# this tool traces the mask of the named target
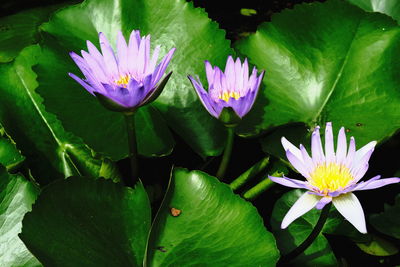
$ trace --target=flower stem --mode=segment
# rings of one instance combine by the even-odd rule
[[[252,200],[254,199],[262,193],[264,192],[271,187],[275,185],[275,183],[271,180],[268,178],[266,178],[259,183],[253,187],[251,188],[243,194],[243,198],[247,200]]]
[[[234,127],[227,127],[228,133],[227,141],[223,156],[218,170],[216,176],[221,180],[223,179],[228,165],[230,159],[233,146],[234,136]]]
[[[131,178],[133,182],[133,186],[138,180],[138,174],[137,153],[137,144],[136,139],[135,122],[134,117],[135,113],[124,113],[125,120],[126,122],[128,138],[129,152],[129,153],[131,172]]]
[[[269,157],[265,157],[243,173],[240,176],[230,183],[230,186],[232,190],[236,190],[243,186],[246,183],[252,178],[263,170],[265,169],[269,162]]]
[[[310,234],[299,246],[289,253],[285,255],[280,259],[279,264],[286,263],[290,262],[292,260],[298,256],[306,250],[314,241],[321,231],[328,217],[330,208],[332,203],[330,202],[322,209],[321,213],[316,225],[315,226]]]

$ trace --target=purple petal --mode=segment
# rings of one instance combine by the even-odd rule
[[[160,46],[158,45],[153,52],[152,58],[151,59],[149,63],[148,70],[147,72],[150,73],[154,73],[155,67],[158,59],[160,48]]]
[[[247,87],[248,89],[248,84],[249,74],[248,61],[246,57],[243,64],[243,83],[242,87],[244,91]]]
[[[132,31],[130,35],[128,46],[128,57],[127,62],[129,71],[133,74],[134,72],[136,75],[136,70],[138,69],[137,65],[139,61],[137,60],[138,55],[139,45],[141,40],[140,36],[139,31]]]
[[[246,105],[246,99],[243,98],[245,97],[242,97],[238,99],[237,100],[231,97],[230,97],[227,103],[226,102],[226,106],[232,107],[232,108],[235,112],[240,118],[243,118],[244,115],[246,115],[246,113],[244,109]]]
[[[146,48],[148,41],[148,36],[147,36],[143,38],[142,37],[141,43],[140,41],[138,53],[136,59],[137,63],[136,68],[135,70],[138,77],[136,78],[142,78],[138,76],[141,74],[144,74],[146,69],[146,52],[147,48]]]
[[[124,107],[129,108],[131,107],[128,102],[129,102],[129,95],[130,93],[128,89],[123,87],[107,84],[103,84],[104,87],[107,93],[103,94],[104,96],[110,99],[119,105],[123,106]]]
[[[99,65],[97,61],[88,53],[84,51],[82,51],[82,55],[87,64],[87,65],[91,70],[93,74],[94,77],[100,82],[105,83],[109,81],[106,79],[106,75],[103,70]]]
[[[332,201],[332,197],[326,197],[328,196],[321,198],[319,202],[316,204],[316,208],[320,210],[320,209],[324,208],[324,206]]]
[[[287,226],[295,220],[303,215],[315,207],[315,206],[321,198],[321,197],[314,194],[310,194],[306,192],[297,200],[287,213],[283,219],[281,224],[281,228],[283,229],[287,228]]]
[[[99,33],[100,44],[104,60],[105,65],[109,76],[115,78],[113,79],[118,79],[119,75],[118,68],[114,52],[111,47],[108,40],[102,32]]]
[[[372,141],[370,142],[358,150],[357,150],[355,154],[354,161],[358,161],[362,159],[367,154],[374,150],[375,147],[377,143],[376,141]]]
[[[374,147],[371,148],[371,149],[364,154],[363,154],[362,158],[356,160],[356,159],[353,160],[351,168],[351,172],[352,172],[357,182],[362,178],[365,173],[365,171],[363,174],[363,169],[364,171],[366,167],[368,170],[368,162],[374,150]]]
[[[234,90],[235,88],[236,77],[234,67],[235,64],[233,59],[232,56],[228,56],[228,57],[225,69],[224,75],[226,78],[226,84],[224,87],[225,89],[229,89]]]
[[[214,78],[214,72],[213,68],[210,63],[209,61],[205,61],[206,77],[207,75],[208,84],[211,85],[213,84]]]
[[[242,92],[244,88],[243,87],[243,72],[242,65],[240,59],[241,58],[237,58],[234,65],[235,79],[235,86],[236,90],[240,93]]]
[[[171,59],[176,49],[174,48],[172,49],[171,49],[159,64],[153,74],[153,79],[152,81],[153,85],[157,84],[163,75]]]
[[[303,145],[301,143],[300,145],[300,149],[304,165],[307,169],[307,170],[310,174],[314,169],[315,167],[313,162],[307,151]]]
[[[325,156],[324,156],[322,147],[320,135],[319,131],[320,127],[316,125],[315,129],[312,134],[311,141],[312,153],[312,157],[315,165],[325,161]]]
[[[196,81],[193,77],[189,75],[188,77],[192,84],[201,102],[208,112],[213,116],[217,118],[219,117],[220,113],[222,110],[218,113],[215,111],[213,107],[210,103],[209,95],[207,93],[204,89],[200,81]]]
[[[286,150],[286,155],[289,161],[298,172],[308,179],[309,177],[310,179],[309,173],[307,169],[308,169],[304,164],[301,158],[296,157],[290,150]]]
[[[76,81],[82,86],[90,93],[95,96],[93,93],[95,91],[97,91],[89,85],[80,78],[76,76],[76,75],[72,73],[68,73],[68,75]]]
[[[102,55],[98,50],[94,44],[89,41],[87,41],[87,45],[89,53],[97,62],[101,68],[104,64],[104,59]]]
[[[363,177],[368,170],[369,166],[369,164],[367,163],[363,164],[365,165],[360,166],[355,170],[353,170],[351,171],[356,183]]]
[[[355,141],[354,137],[351,137],[350,139],[348,152],[347,155],[346,159],[344,163],[344,165],[348,167],[349,168],[351,168],[353,163],[354,158],[356,149]]]
[[[359,183],[353,190],[354,191],[367,190],[379,188],[390,184],[398,183],[400,182],[400,178],[396,177],[390,178],[380,179],[379,180],[380,176],[377,176],[363,183]]]
[[[119,31],[117,37],[117,49],[118,63],[119,71],[122,75],[128,73],[128,61],[127,63],[128,55],[128,47],[125,39],[121,31]]]
[[[284,137],[281,138],[281,143],[285,151],[289,150],[293,154],[302,161],[303,161],[302,154],[302,152],[295,146]]]
[[[346,193],[348,194],[343,194],[337,197],[333,198],[332,202],[336,208],[356,229],[362,233],[367,233],[365,219],[363,210],[361,205],[359,201],[355,195],[351,193]]]
[[[274,182],[282,185],[288,187],[295,188],[299,188],[308,189],[308,185],[307,182],[299,180],[289,178],[285,177],[280,177],[268,176],[268,178],[272,180]]]
[[[331,122],[327,122],[326,124],[325,133],[325,153],[326,161],[327,163],[334,162],[335,160],[334,148],[334,144],[332,128],[332,124]]]
[[[341,127],[341,129],[339,131],[337,144],[336,157],[336,162],[340,164],[344,163],[346,158],[347,150],[347,143],[345,131],[344,127]]]

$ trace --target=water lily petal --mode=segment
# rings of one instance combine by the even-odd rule
[[[295,146],[284,137],[282,137],[281,140],[282,145],[285,151],[287,151],[288,150],[300,160],[303,162],[302,152]]]
[[[398,183],[400,182],[400,178],[396,177],[382,179],[378,179],[381,177],[379,176],[375,176],[377,177],[372,178],[369,180],[359,184],[352,190],[354,191],[367,190],[379,188],[390,184]]]
[[[320,135],[319,131],[320,127],[316,125],[315,129],[312,134],[311,141],[312,158],[314,162],[314,164],[317,164],[322,162],[326,159],[325,158],[322,147]]]
[[[307,182],[289,178],[287,177],[279,177],[269,176],[267,177],[273,181],[273,182],[289,187],[293,188],[297,188],[308,189],[308,185]]]
[[[334,144],[332,127],[332,123],[331,122],[327,122],[326,124],[325,133],[325,152],[326,162],[328,163],[333,162],[335,161]]]
[[[321,198],[316,205],[316,207],[317,209],[321,209],[325,207],[324,206],[332,201],[332,197],[330,196],[326,196],[322,198]]]
[[[357,197],[352,193],[346,193],[348,194],[343,194],[333,198],[332,203],[336,208],[359,232],[363,233],[367,233],[366,225],[365,220],[364,213],[361,205]]]
[[[345,159],[346,159],[347,149],[347,143],[345,131],[344,127],[341,127],[340,131],[339,129],[338,137],[336,155],[336,162],[340,164],[344,163]]]
[[[315,206],[321,198],[320,196],[306,192],[299,198],[289,210],[283,219],[281,224],[281,228],[283,229],[287,228],[289,224],[309,211],[313,208],[315,207]]]
[[[306,178],[310,178],[310,176],[307,168],[301,159],[300,159],[289,150],[287,150],[286,153],[287,158],[294,168]]]

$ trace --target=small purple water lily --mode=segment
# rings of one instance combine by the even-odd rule
[[[292,144],[283,136],[281,141],[286,153],[288,159],[295,169],[301,173],[306,179],[306,181],[297,180],[284,177],[283,178],[268,176],[271,180],[282,185],[294,188],[301,188],[309,190],[299,198],[287,213],[282,222],[281,227],[283,229],[296,219],[315,207],[320,210],[331,201],[336,208],[356,229],[362,233],[367,233],[363,209],[359,201],[352,191],[367,190],[378,188],[386,185],[400,182],[400,178],[396,177],[392,178],[380,179],[380,175],[374,177],[368,180],[358,183],[367,171],[369,166],[368,162],[377,142],[373,141],[356,151],[355,139],[351,136],[348,151],[345,130],[342,126],[338,135],[336,153],[334,150],[334,140],[332,130],[332,124],[327,122],[325,132],[325,153],[323,150],[318,125],[313,132],[311,139],[311,148],[312,156],[311,158],[302,144],[299,149]]]
[[[171,49],[157,66],[157,62],[159,54],[160,46],[156,47],[151,58],[150,55],[150,34],[141,38],[140,33],[137,29],[131,32],[128,45],[121,31],[117,34],[117,53],[115,54],[109,42],[103,33],[99,33],[101,52],[89,41],[87,41],[88,52],[81,50],[82,57],[73,52],[70,55],[85,76],[84,80],[71,73],[68,74],[86,89],[90,93],[98,98],[103,105],[114,111],[131,112],[155,99],[161,92],[172,72],[171,72],[159,83],[173,55],[175,48]]]
[[[245,59],[243,65],[238,57],[235,62],[232,57],[229,56],[226,63],[225,72],[222,72],[217,66],[213,67],[211,65],[208,61],[205,61],[205,66],[207,78],[209,86],[208,93],[203,87],[198,76],[196,76],[196,79],[189,75],[188,77],[196,91],[202,103],[209,113],[213,116],[227,124],[235,124],[238,122],[249,112],[253,105],[265,72],[263,71],[257,78],[257,69],[254,67],[249,78],[249,69],[247,59]],[[227,116],[223,116],[225,112]]]

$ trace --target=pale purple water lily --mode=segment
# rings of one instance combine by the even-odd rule
[[[173,55],[175,48],[171,49],[161,61],[158,65],[157,63],[159,54],[160,46],[156,47],[151,57],[150,54],[150,34],[141,38],[139,30],[133,30],[130,35],[129,41],[127,44],[122,32],[118,32],[117,39],[116,52],[115,54],[109,42],[103,33],[99,33],[99,37],[101,52],[89,41],[87,41],[88,52],[81,50],[82,57],[73,52],[70,55],[85,76],[84,80],[71,73],[68,74],[86,89],[90,93],[97,97],[103,105],[112,110],[119,111],[133,111],[139,107],[148,103],[160,94],[171,74],[166,75],[164,79],[159,83]]]
[[[238,57],[235,62],[232,57],[229,56],[226,63],[225,72],[222,72],[217,66],[212,67],[209,61],[205,61],[205,67],[209,88],[207,92],[203,87],[198,76],[195,78],[189,75],[188,77],[206,110],[213,116],[221,120],[221,114],[224,109],[229,110],[233,110],[239,120],[245,116],[249,112],[253,105],[257,95],[262,80],[265,72],[264,71],[257,77],[257,69],[254,67],[250,76],[249,75],[249,69],[247,59],[245,59],[243,65]]]
[[[286,153],[287,158],[296,170],[306,178],[306,181],[297,180],[285,177],[284,178],[268,176],[271,180],[282,185],[294,188],[300,188],[308,190],[297,200],[287,213],[284,218],[281,225],[282,229],[286,228],[292,222],[313,208],[321,209],[331,201],[336,208],[356,229],[362,233],[367,232],[363,209],[358,199],[352,192],[354,191],[375,189],[386,185],[400,182],[400,178],[394,177],[392,178],[380,179],[380,175],[374,177],[366,181],[359,182],[367,171],[369,166],[368,162],[377,142],[373,141],[367,144],[360,149],[356,151],[355,139],[351,136],[348,148],[346,139],[345,128],[341,128],[338,135],[336,152],[334,149],[334,140],[332,130],[332,124],[327,122],[325,132],[325,149],[323,150],[318,125],[313,132],[311,139],[311,157],[302,144],[299,149],[293,145],[283,136],[281,141]]]

